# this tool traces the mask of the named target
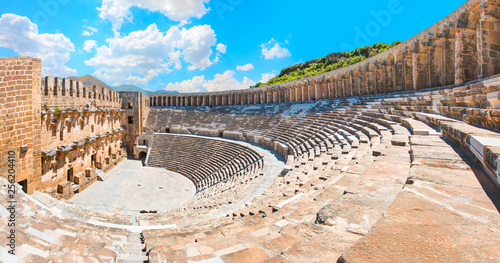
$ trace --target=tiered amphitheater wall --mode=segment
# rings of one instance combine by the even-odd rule
[[[439,22],[407,41],[383,53],[356,64],[312,77],[271,86],[252,89],[203,93],[175,94],[158,93],[150,94],[150,106],[212,106],[245,105],[316,100],[391,92],[419,90],[434,87],[463,84],[469,81],[483,78],[500,73],[500,0],[469,0],[457,10]]]

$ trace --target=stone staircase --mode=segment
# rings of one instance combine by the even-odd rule
[[[127,240],[127,244],[124,245],[124,250],[123,254],[117,254],[117,263],[132,263],[145,262],[149,262],[149,257],[147,256],[146,247],[142,233],[133,232],[128,235]]]

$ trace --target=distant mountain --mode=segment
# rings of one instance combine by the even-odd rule
[[[86,86],[91,86],[102,87],[113,90],[111,86],[108,85],[102,81],[90,75],[84,75],[86,76],[78,77],[69,77],[68,79],[80,81]]]
[[[166,91],[164,90],[154,91],[143,89],[139,87],[132,85],[126,85],[114,86],[112,87],[100,80],[95,77],[90,75],[85,75],[87,76],[77,77],[69,77],[68,79],[80,81],[86,86],[91,86],[102,87],[113,90],[117,92],[140,92],[144,94],[149,96],[150,93],[155,93],[159,92],[166,93],[171,93],[176,94],[180,92],[176,91]]]
[[[117,92],[140,92],[146,95],[148,95],[154,91],[152,91],[146,90],[133,85],[120,85],[122,86],[117,86],[111,87]]]

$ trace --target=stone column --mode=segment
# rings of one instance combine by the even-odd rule
[[[451,85],[455,83],[455,38],[444,37],[442,38],[441,53],[441,62],[440,81],[443,86]]]
[[[309,101],[310,99],[310,93],[309,89],[310,89],[309,83],[306,82],[308,81],[303,81],[301,85],[302,89],[302,101]]]
[[[321,89],[321,99],[327,99],[328,97],[328,86],[327,79],[322,79],[321,86],[320,91]]]
[[[428,49],[417,43],[413,50],[412,55],[413,84],[413,89],[418,90],[428,88],[429,82],[427,78],[427,50]]]
[[[331,80],[328,76],[326,79],[325,77],[325,87],[326,97],[324,98],[328,99],[332,98],[332,85]]]
[[[322,99],[322,84],[323,84],[321,80],[317,80],[315,84],[315,99]]]
[[[428,49],[427,50],[427,65],[428,87],[440,87],[444,85],[441,81],[441,77],[440,74],[442,66],[441,56],[443,42],[434,38],[430,38],[428,42],[425,43],[425,45]]]
[[[340,77],[341,76],[337,75],[333,77],[333,81],[332,83],[334,91],[334,94],[335,98],[340,98],[341,92],[340,81]]]
[[[387,83],[386,64],[384,60],[383,62],[379,63],[377,63],[376,68],[376,75],[377,81],[376,79],[377,87],[377,93],[386,93],[387,91]]]
[[[406,53],[403,55],[404,59],[403,69],[404,79],[404,89],[408,91],[410,90],[414,90],[414,86],[413,77],[414,77],[413,72],[413,54],[411,53]]]
[[[341,75],[338,80],[337,82],[338,88],[338,96],[341,97],[345,97],[346,92],[345,91],[345,75]]]
[[[463,84],[469,81],[476,79],[477,60],[477,46],[473,43],[476,36],[476,31],[471,29],[462,29],[456,34],[455,43],[455,84]]]
[[[329,76],[328,82],[329,94],[329,98],[335,98],[335,87],[334,78],[332,75],[330,78]]]
[[[346,84],[347,82],[347,96],[355,96],[354,79],[353,72],[354,71],[350,70],[347,75]]]
[[[365,74],[365,83],[366,88],[365,88],[367,92],[366,94],[374,94],[375,86],[375,77],[373,72],[369,71],[369,69],[368,68]]]
[[[297,84],[294,84],[295,100],[297,102],[302,101],[302,89],[300,84],[296,83]]]
[[[358,91],[359,95],[365,95],[364,88],[363,82],[364,84],[363,72],[359,70],[361,69],[359,68],[356,70],[358,71],[356,75],[356,88]]]
[[[500,1],[488,1],[483,4],[483,8],[481,11],[481,17],[479,22],[478,37],[478,55],[479,77],[483,78],[498,74],[500,74]]]

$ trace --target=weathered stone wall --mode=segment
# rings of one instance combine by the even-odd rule
[[[125,131],[122,139],[125,146],[129,154],[133,153],[133,149],[135,145],[139,144],[137,141],[138,137],[143,133],[144,124],[149,113],[149,97],[141,93],[137,92],[120,92],[119,95],[122,102],[121,106],[125,113],[122,121]]]
[[[35,190],[40,188],[41,176],[41,135],[40,106],[41,96],[40,92],[41,70],[41,60],[25,57],[14,57],[12,58],[0,58],[0,124],[0,136],[1,140],[0,155],[0,168],[1,176],[7,177],[9,168],[8,156],[9,151],[13,151],[16,157],[15,162],[15,166],[16,182],[25,182],[25,191],[31,193]]]
[[[42,105],[44,109],[49,110],[57,108],[63,109],[66,108],[80,108],[82,109],[94,106],[100,109],[105,108],[121,108],[121,102],[118,93],[107,88],[94,86],[92,87],[84,86],[82,82],[73,80],[50,77],[46,77],[41,81],[42,97]]]
[[[80,192],[96,181],[99,172],[108,170],[127,155],[121,150],[122,144],[121,138],[124,131],[122,127],[124,112],[121,108],[122,102],[117,92],[101,87],[88,87],[77,81],[51,77],[46,77],[41,81],[42,107],[42,151],[42,178],[39,190],[44,190],[53,196],[59,198],[70,198],[76,192]]]
[[[58,185],[65,182],[70,182],[78,185],[77,192],[88,186],[88,181],[95,181],[96,168],[104,171],[108,170],[125,156],[121,149],[121,138],[123,130],[121,125],[123,110],[119,109],[108,109],[102,110],[90,109],[80,110],[65,110],[57,112],[53,110],[47,111],[42,111],[41,127],[43,141],[42,146],[42,182],[41,189],[48,189],[54,193]]]
[[[488,77],[500,73],[500,0],[469,0],[452,14],[409,40],[383,53],[356,64],[312,77],[272,86],[253,89],[207,93],[175,94],[158,93],[150,94],[150,106],[211,106],[242,105],[302,101],[363,95],[438,87],[455,84],[462,84],[475,79]]]
[[[1,145],[0,150],[0,168],[3,177],[8,175],[8,155],[11,150],[16,156],[16,182],[20,182],[29,194],[35,191],[45,191],[58,198],[69,198],[76,192],[83,190],[96,181],[99,171],[107,171],[127,155],[121,148],[123,111],[118,93],[102,88],[86,88],[80,83],[52,77],[41,78],[41,60],[21,56],[13,58],[0,58],[0,121],[3,125],[0,128]]]

